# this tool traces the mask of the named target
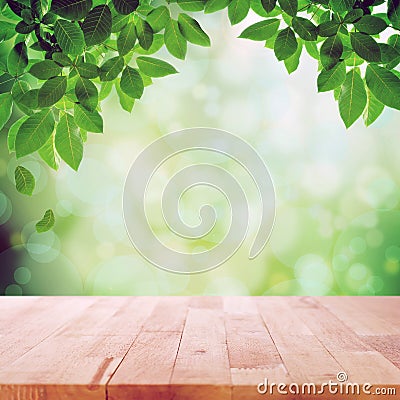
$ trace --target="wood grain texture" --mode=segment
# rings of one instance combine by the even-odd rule
[[[266,380],[270,383],[294,384],[315,383],[318,387],[331,379],[337,383],[336,373],[345,372],[352,383],[370,383],[375,388],[394,388],[400,394],[400,298],[392,297],[331,297],[327,298],[293,297],[168,297],[35,297],[11,298],[0,298],[0,400],[253,400],[266,398],[275,399],[320,399],[337,398],[328,393],[321,395],[297,395],[283,396],[276,392],[263,396],[257,392],[257,385]],[[393,395],[344,395],[340,399],[396,399]]]

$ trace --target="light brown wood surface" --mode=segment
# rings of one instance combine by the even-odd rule
[[[398,399],[400,395],[400,297],[145,297],[1,297],[0,302],[0,400],[232,400],[273,399]],[[333,395],[328,392],[318,395],[280,395],[275,387],[273,394],[262,395],[257,392],[257,385],[267,379],[270,384],[298,384],[313,383],[319,388],[322,383],[337,382],[338,372],[345,372],[348,378],[347,382],[372,385],[371,393],[377,389],[396,390],[396,395],[351,394]]]

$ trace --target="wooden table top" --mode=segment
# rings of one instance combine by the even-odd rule
[[[333,397],[329,393],[314,396],[284,395],[274,392],[263,395],[259,393],[265,386],[256,387],[267,378],[269,383],[296,384],[313,383],[318,386],[330,380],[338,382],[337,373],[345,372],[349,382],[374,385],[370,389],[397,390],[397,399],[400,394],[400,297],[327,297],[321,298],[299,297],[31,297],[2,297],[0,301],[0,400],[104,400],[246,400],[271,398],[288,399],[327,399]],[[396,399],[395,395],[378,396],[362,394],[354,397],[342,395],[339,399]]]

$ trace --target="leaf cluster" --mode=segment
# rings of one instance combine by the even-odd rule
[[[84,143],[89,133],[103,133],[103,119],[101,113],[101,103],[115,87],[122,109],[132,112],[135,101],[141,99],[145,87],[151,85],[153,79],[177,73],[176,68],[164,60],[151,56],[165,45],[168,52],[178,59],[185,59],[188,42],[202,46],[210,46],[210,39],[197,21],[185,12],[193,10],[193,5],[188,2],[179,2],[175,19],[171,14],[171,5],[167,3],[152,7],[148,1],[126,0],[114,0],[109,3],[93,0],[9,0],[0,2],[1,13],[0,24],[0,42],[4,42],[7,53],[0,61],[0,130],[9,121],[14,107],[23,115],[9,127],[8,146],[10,152],[15,152],[17,159],[36,152],[45,163],[57,171],[61,159],[73,169],[77,171],[83,157]],[[35,185],[34,176],[24,167],[18,166],[15,172],[17,191],[31,196]]]
[[[171,55],[182,60],[186,58],[188,43],[210,47],[210,38],[193,16],[194,12],[214,13],[226,8],[231,25],[239,24],[252,9],[262,19],[244,30],[239,37],[261,42],[273,50],[277,59],[283,61],[289,74],[297,69],[303,49],[318,61],[319,69],[317,80],[318,92],[333,91],[344,125],[349,128],[362,114],[366,125],[372,124],[386,107],[400,109],[400,74],[398,70],[400,59],[400,2],[395,0],[177,0],[152,2],[148,0],[1,0],[0,41],[6,49],[0,59],[0,130],[8,121],[15,107],[22,115],[8,130],[8,149],[20,158],[35,152],[52,168],[57,170],[61,159],[73,169],[78,171],[83,155],[83,146],[89,133],[103,133],[103,119],[101,113],[101,103],[115,87],[121,107],[130,113],[135,103],[154,79],[177,73],[174,66],[153,55],[164,46]],[[31,195],[34,188],[34,177],[26,168],[19,166],[15,172],[17,189],[22,193]],[[47,221],[54,221],[54,216],[48,215]]]
[[[398,68],[400,61],[400,2],[392,0],[386,1],[378,0],[255,0],[250,2],[250,7],[263,19],[244,30],[239,37],[266,43],[265,47],[273,49],[277,59],[284,62],[287,71],[291,73],[297,69],[303,49],[318,61],[319,70],[317,80],[317,87],[319,92],[333,91],[335,99],[338,103],[340,115],[347,129],[362,115],[366,126],[372,124],[380,115],[386,106],[400,110],[400,74]]]

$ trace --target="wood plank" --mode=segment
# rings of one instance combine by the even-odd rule
[[[0,370],[5,367],[8,367],[9,363],[16,360],[66,324],[72,319],[86,310],[96,301],[92,298],[54,297],[31,298],[28,297],[24,298],[14,298],[14,302],[9,299],[1,299],[0,303],[2,307],[6,306],[0,316]],[[15,311],[13,306],[10,305],[15,303]]]
[[[164,398],[170,398],[170,382],[185,322],[189,300],[185,298],[169,298],[159,299],[152,312],[146,320],[141,331],[127,353],[119,367],[108,384],[107,390],[108,400],[122,400],[128,398],[132,400],[150,400]]]
[[[339,364],[342,368],[336,372],[345,371],[351,382],[373,382],[377,384],[392,384],[400,381],[399,370],[379,353],[362,341],[358,335],[320,303],[319,299],[306,297],[298,298],[294,297],[287,300],[290,306],[302,320],[306,321],[308,326],[313,333]],[[385,371],[384,375],[378,371]],[[363,364],[363,368],[359,367]]]
[[[377,316],[381,322],[385,325],[390,324],[390,334],[400,335],[400,297],[389,296],[385,297],[379,297],[375,296],[369,297],[362,297],[358,296],[356,297],[351,297],[350,299],[351,303],[357,305],[358,310],[366,310],[370,313],[374,315],[375,319]],[[384,334],[389,334],[388,328]]]
[[[135,341],[119,367],[113,376],[108,385],[107,391],[109,400],[121,400],[125,399],[136,400],[154,400],[162,398],[170,398],[171,394],[169,385],[181,338],[181,333],[177,332],[148,332],[142,331]]]
[[[310,330],[331,354],[338,352],[359,352],[372,350],[370,346],[366,345],[352,329],[348,327],[345,323],[321,304],[317,298],[305,297],[293,297],[288,299],[288,304],[307,325]]]
[[[241,296],[239,297],[228,296],[223,298],[223,311],[229,314],[234,314],[238,313],[241,314],[245,313],[246,314],[259,315],[257,304],[254,298],[248,296],[244,297]]]
[[[223,301],[221,297],[213,296],[207,296],[199,297],[198,296],[190,298],[189,306],[192,308],[215,309],[220,310],[223,308]]]
[[[283,361],[289,375],[293,382],[311,382],[318,384],[325,382],[336,377],[337,372],[341,371],[341,367],[311,331],[305,323],[290,306],[286,298],[269,297],[257,299],[260,312]]]
[[[231,398],[231,380],[225,330],[222,310],[190,308],[188,312],[187,318],[171,380],[171,389],[174,399],[184,400],[188,399],[207,400],[215,399],[226,400]]]
[[[357,335],[381,335],[388,334],[395,335],[400,333],[397,327],[392,324],[388,324],[386,320],[380,316],[380,312],[376,311],[370,311],[368,307],[370,300],[366,297],[362,297],[363,302],[357,302],[351,297],[322,297],[318,299],[326,308],[340,319],[348,326],[352,328]],[[397,306],[400,305],[399,301]]]
[[[289,376],[281,358],[265,325],[258,311],[257,305],[254,299],[249,297],[231,297],[224,298],[225,324],[232,383],[232,398],[236,400],[246,400],[259,399],[260,396],[257,391],[257,385],[267,377],[276,382],[289,382]]]
[[[230,368],[240,369],[241,368],[261,368],[263,369],[274,368],[278,365],[282,364],[282,360],[265,325],[258,312],[257,306],[253,299],[249,298],[237,298],[235,299],[231,298],[229,299],[224,299],[224,303],[230,311],[225,313],[225,325],[227,340]],[[241,310],[236,312],[232,310]]]
[[[257,385],[267,379],[269,383],[314,383],[318,386],[330,380],[336,381],[336,373],[343,371],[347,373],[350,382],[370,383],[376,387],[396,388],[400,392],[400,334],[398,334],[399,298],[338,298],[226,297],[180,298],[138,297],[61,298],[37,297],[0,299],[0,372],[0,400],[164,400],[255,400],[263,397],[257,393]],[[344,399],[394,399],[393,395],[362,395],[358,396],[340,396]],[[312,400],[329,398],[329,393],[323,396],[297,395],[288,398]],[[274,400],[282,397],[275,388],[274,395],[264,395]]]
[[[375,336],[362,336],[361,339],[367,344],[373,348],[384,356],[393,363],[396,367],[400,369],[400,335],[385,335],[379,336],[373,335]]]
[[[105,398],[105,385],[119,364],[131,345],[132,339],[140,330],[145,318],[149,315],[152,309],[152,301],[138,312],[133,313],[141,303],[136,300],[130,301],[129,309],[126,298],[97,298],[91,306],[77,317],[72,319],[57,332],[42,341],[21,357],[4,368],[0,370],[0,391],[8,394],[6,399],[19,399],[22,391],[34,397],[38,390],[44,393],[45,398],[57,399],[74,398],[96,400],[101,400]],[[121,319],[118,329],[113,330],[109,323],[115,321],[115,314],[123,315],[131,319]]]
[[[186,317],[189,299],[184,297],[169,297],[167,298],[159,298],[159,299],[152,313],[144,325],[143,330],[149,332],[182,332]]]

